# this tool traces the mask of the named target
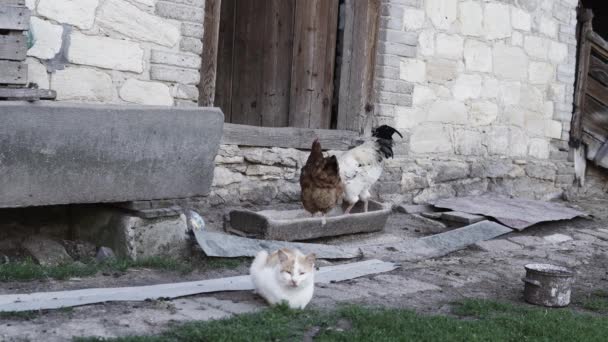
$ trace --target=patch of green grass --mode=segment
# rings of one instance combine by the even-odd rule
[[[596,291],[587,298],[582,301],[582,307],[587,310],[597,312],[597,313],[608,314],[608,292],[604,291]]]
[[[420,315],[408,310],[346,306],[330,312],[313,310],[295,311],[282,307],[273,308],[258,313],[241,315],[224,320],[191,323],[175,327],[162,335],[154,336],[136,336],[110,340],[124,342],[191,341],[302,341],[303,336],[317,330],[314,341],[579,341],[604,341],[608,332],[608,317],[600,317],[576,313],[567,309],[554,309],[532,308],[509,304],[478,300],[469,300],[458,304],[453,312],[461,317]],[[78,341],[103,341],[98,339],[81,339]],[[347,322],[347,324],[337,324],[337,322]]]
[[[210,257],[206,257],[199,262],[202,267],[209,269],[218,269],[222,268],[233,269],[238,268],[242,263],[249,262],[250,258],[241,257],[237,258],[226,258]]]
[[[38,317],[43,315],[48,311],[44,310],[38,310],[36,311],[32,311],[10,312],[0,312],[0,319],[26,320],[30,320]],[[67,313],[71,313],[74,309],[71,307],[65,307],[63,308],[57,309],[57,311]]]
[[[43,266],[36,263],[30,259],[0,265],[0,282],[13,281],[27,281],[50,278],[62,280],[77,277],[86,277],[93,276],[99,272],[124,272],[131,268],[147,268],[170,271],[175,271],[185,274],[192,272],[193,268],[192,264],[186,261],[160,257],[151,257],[135,261],[128,259],[116,259],[101,263],[97,263],[93,261],[85,263],[78,262],[55,266]]]

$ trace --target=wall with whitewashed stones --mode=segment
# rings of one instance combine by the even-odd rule
[[[28,52],[29,81],[37,83],[40,88],[57,90],[57,101],[101,103],[196,106],[201,62],[204,0],[27,0],[27,6],[32,10],[31,35],[33,45]]]
[[[408,134],[409,140],[402,153],[412,155],[503,156],[519,158],[564,159],[569,133],[574,89],[576,49],[576,0],[383,0],[377,71],[378,102],[377,107],[377,122],[391,122]]]

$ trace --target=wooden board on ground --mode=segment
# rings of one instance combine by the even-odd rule
[[[568,207],[560,203],[516,198],[510,198],[499,196],[486,195],[484,196],[477,196],[442,199],[438,200],[433,203],[436,207],[454,210],[471,214],[482,215],[494,218],[504,225],[521,231],[537,223],[551,221],[566,220],[581,216],[586,216],[585,213]]]
[[[17,312],[37,310],[57,309],[98,303],[124,301],[140,301],[182,297],[204,293],[231,291],[238,291],[253,290],[254,287],[248,275],[189,282],[132,287],[112,288],[99,288],[26,294],[0,295],[0,312]],[[378,260],[369,260],[360,262],[323,267],[315,273],[315,283],[327,283],[347,280],[373,274],[388,272],[395,269],[399,266],[390,262],[385,262]]]
[[[363,205],[360,201],[353,209],[349,215],[344,215],[342,208],[338,206],[328,214],[325,225],[322,225],[322,217],[313,217],[303,209],[278,211],[274,210],[268,210],[257,212],[246,210],[233,210],[230,214],[230,224],[232,229],[245,236],[269,240],[292,241],[299,241],[350,234],[377,232],[383,230],[391,211],[391,207],[375,201],[369,201],[369,212],[363,212]]]

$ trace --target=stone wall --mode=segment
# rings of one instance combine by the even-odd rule
[[[198,98],[199,71],[201,63],[204,0],[28,0],[27,5],[33,12],[31,20],[31,39],[33,46],[28,50],[29,79],[41,88],[57,90],[58,101],[100,103],[196,106]]]
[[[401,150],[401,154],[413,156],[451,156],[491,158],[497,156],[540,159],[566,160],[573,99],[576,56],[576,0],[383,0],[377,71],[378,107],[376,122],[390,122],[409,135]]]

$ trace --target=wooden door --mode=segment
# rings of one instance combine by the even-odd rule
[[[222,109],[226,117],[226,122],[269,127],[282,127],[329,128],[331,121],[331,102],[332,98],[338,10],[338,0],[223,0],[221,8],[215,105]]]

